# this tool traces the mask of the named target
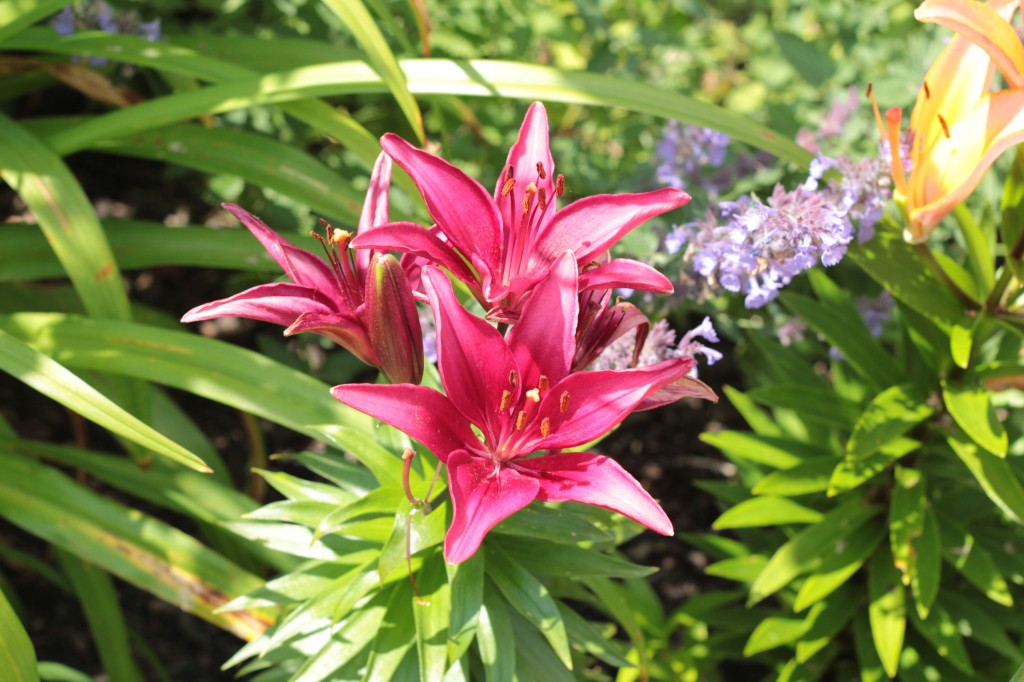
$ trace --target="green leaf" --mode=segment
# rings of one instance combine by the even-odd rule
[[[881,346],[878,340],[874,338],[851,303],[841,306],[832,303],[828,305],[799,294],[784,292],[780,297],[783,304],[821,334],[842,353],[845,360],[870,383],[879,389],[906,381],[906,373]]]
[[[0,328],[0,369],[89,420],[108,429],[112,432],[170,459],[200,471],[209,471],[208,467],[200,458],[153,429],[127,412],[62,365]]]
[[[343,674],[339,671],[352,661],[359,662],[360,656],[379,631],[387,608],[386,595],[378,594],[362,607],[353,611],[350,615],[335,626],[335,631],[338,635],[333,637],[312,656],[306,660],[298,672],[290,678],[290,682],[321,682],[326,680],[351,679],[350,675]]]
[[[790,524],[816,523],[823,518],[823,513],[784,497],[772,497],[764,496],[746,500],[727,510],[711,526],[716,530],[759,527]]]
[[[848,535],[879,512],[877,507],[866,505],[859,499],[852,499],[827,513],[820,522],[801,531],[777,550],[751,586],[747,605],[753,605],[788,585],[794,578],[817,568],[825,555]]]
[[[844,628],[857,612],[860,606],[860,590],[850,585],[846,585],[827,599],[817,602],[807,615],[805,623],[805,632],[797,643],[796,650],[796,661],[802,664],[819,652]]]
[[[926,618],[939,592],[941,581],[941,539],[937,518],[929,504],[924,510],[924,521],[920,535],[915,541],[913,547],[916,552],[915,571],[911,576],[911,589],[918,615],[922,618]]]
[[[900,571],[903,584],[909,585],[917,571],[916,562],[917,552],[915,540],[922,535],[925,521],[925,510],[927,503],[925,478],[920,470],[897,466],[894,471],[894,484],[890,504],[890,544],[894,565]]]
[[[837,464],[837,457],[831,456],[807,459],[789,468],[770,473],[755,484],[751,491],[755,495],[769,495],[790,497],[822,492],[828,490],[829,480]]]
[[[997,618],[989,614],[987,609],[998,608],[949,590],[942,595],[941,602],[962,635],[982,644],[1012,661],[1021,658],[1021,650],[1008,636],[1004,627]]]
[[[443,505],[432,510],[426,515],[420,510],[413,510],[409,502],[404,500],[395,514],[392,530],[380,552],[378,570],[382,584],[387,581],[398,571],[406,570],[407,558],[443,542],[446,531],[446,515],[447,507]]]
[[[107,675],[117,682],[143,681],[143,675],[133,659],[129,642],[128,629],[110,576],[95,565],[87,563],[64,551],[59,551],[58,556],[60,564],[83,608],[100,660]]]
[[[859,669],[861,682],[880,682],[887,677],[872,641],[872,635],[867,615],[861,612],[854,622],[854,638],[855,652]]]
[[[515,637],[506,604],[492,583],[488,583],[485,587],[476,640],[481,660],[483,664],[486,682],[514,682],[516,669],[515,650]]]
[[[452,665],[464,655],[475,638],[478,627],[478,622],[483,602],[484,570],[484,555],[478,552],[468,560],[458,565],[446,564],[451,591],[451,606],[448,627],[448,640],[447,644],[448,664]]]
[[[1024,524],[1024,488],[1011,465],[1004,459],[998,457],[972,443],[966,443],[950,437],[947,442],[974,477],[989,498],[1008,516],[1018,524]]]
[[[39,663],[38,668],[40,678],[45,682],[95,682],[93,677],[67,666],[54,662],[43,661]]]
[[[824,556],[820,564],[804,582],[797,594],[793,607],[794,611],[800,612],[823,599],[846,583],[873,553],[885,535],[885,526],[877,521],[863,525],[852,532],[842,541],[835,544],[833,551]]]
[[[424,143],[423,121],[415,99],[409,90],[405,75],[376,23],[361,0],[324,0],[325,4],[344,22],[365,52],[370,63],[381,77],[396,100],[400,108],[405,115],[420,143]]]
[[[1024,236],[1024,152],[1017,148],[1015,155],[1014,162],[1006,180],[1002,199],[1000,229],[1001,240],[1009,253]],[[1019,280],[1024,275],[1024,270],[1020,261],[1016,261],[1012,258],[1007,258],[1006,267],[1010,267]]]
[[[962,369],[967,369],[970,362],[970,357],[973,344],[973,324],[967,324],[966,320],[959,320],[952,325],[950,332],[950,352],[955,364]]]
[[[935,604],[929,613],[927,619],[921,619],[914,609],[910,613],[911,620],[917,630],[935,649],[942,658],[967,674],[973,674],[974,671],[964,645],[963,638],[954,621],[940,604]]]
[[[886,673],[890,678],[894,678],[899,668],[900,655],[902,651],[906,628],[905,592],[887,549],[876,553],[871,559],[868,569],[868,589],[870,602],[868,608],[868,612],[872,636],[876,650]]]
[[[630,668],[634,665],[626,658],[614,641],[604,636],[589,620],[584,618],[573,609],[559,600],[556,604],[565,624],[569,639],[575,649],[583,651],[615,668]]]
[[[564,623],[554,601],[547,588],[528,571],[496,547],[496,543],[486,544],[487,556],[487,574],[501,591],[508,603],[544,635],[566,668],[572,670],[572,660]]]
[[[760,554],[751,554],[742,556],[727,558],[708,565],[705,569],[705,574],[747,584],[752,584],[764,570],[768,563],[768,558]]]
[[[989,238],[968,207],[961,203],[954,208],[953,214],[964,238],[968,263],[969,263],[976,282],[976,288],[983,299],[995,285],[994,260]]]
[[[808,625],[804,619],[792,617],[774,616],[765,619],[758,623],[744,647],[743,652],[743,657],[749,657],[780,646],[792,645],[807,633]]]
[[[890,465],[910,453],[918,449],[922,445],[919,441],[903,437],[899,437],[881,446],[875,453],[863,459],[855,460],[848,458],[836,467],[830,480],[827,495],[833,497],[857,488],[883,471]]]
[[[362,678],[364,682],[374,682],[378,680],[392,680],[396,671],[416,641],[416,630],[413,606],[414,595],[411,582],[402,580],[397,582],[391,589],[386,613],[382,620],[380,629],[373,641],[369,662],[365,673]]]
[[[880,230],[872,240],[862,244],[851,244],[847,254],[851,258],[885,289],[891,292],[894,297],[912,309],[944,325],[960,318],[963,314],[963,307],[923,261],[920,255],[894,231]]]
[[[127,320],[131,315],[119,270],[91,204],[69,169],[52,149],[0,112],[0,176],[15,190],[37,217],[48,240],[89,313],[98,317]]]
[[[607,545],[613,543],[613,536],[606,530],[595,525],[593,518],[584,513],[565,506],[554,508],[535,503],[528,506],[502,521],[491,531],[496,534],[541,539],[564,544],[574,544],[585,542]]]
[[[414,615],[416,627],[416,643],[419,660],[420,678],[422,682],[431,682],[442,678],[447,667],[447,649],[449,614],[452,596],[451,587],[446,572],[444,559],[440,552],[436,552],[426,560],[417,575],[417,585],[422,597],[414,603]]]
[[[25,630],[13,609],[2,591],[0,591],[0,677],[11,682],[38,682],[39,678],[36,667],[36,656],[31,642]]]
[[[506,537],[501,540],[500,549],[523,567],[536,573],[573,578],[588,576],[601,576],[625,578],[632,577],[646,577],[657,569],[636,564],[620,556],[602,553],[591,547],[584,547],[522,537]]]
[[[960,428],[979,446],[999,457],[1005,457],[1008,450],[1008,437],[991,404],[989,392],[979,385],[955,385],[942,381],[943,399],[947,409]]]
[[[746,392],[749,397],[758,402],[778,408],[788,408],[797,412],[805,419],[842,429],[848,429],[852,427],[860,414],[860,407],[852,401],[846,400],[837,395],[834,390],[814,389],[797,385],[773,385],[760,387]]]
[[[517,676],[521,675],[527,679],[532,675],[533,679],[549,682],[577,682],[577,679],[567,667],[561,664],[560,659],[532,625],[513,611],[510,614],[515,640],[517,656]]]
[[[1013,606],[1014,601],[1004,577],[999,571],[990,554],[977,543],[973,535],[952,527],[951,523],[942,523],[940,529],[943,547],[943,558],[950,564],[973,585],[993,601],[1004,606]]]
[[[780,469],[790,469],[807,459],[820,458],[828,454],[826,450],[794,440],[768,436],[762,436],[742,431],[722,431],[720,432],[706,432],[699,435],[702,441],[722,450],[728,457],[765,465]]]
[[[38,21],[58,11],[66,4],[66,0],[3,0],[0,4],[0,45],[9,38]]]
[[[861,460],[875,453],[884,445],[891,442],[932,415],[934,410],[925,404],[911,385],[902,385],[889,387],[875,397],[857,420],[847,445],[847,457],[856,460]]]

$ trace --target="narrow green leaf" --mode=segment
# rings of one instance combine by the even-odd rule
[[[355,668],[361,668],[366,657],[368,645],[380,630],[382,622],[387,610],[387,602],[385,594],[377,594],[374,598],[360,608],[353,611],[350,615],[335,626],[337,635],[333,637],[312,656],[307,659],[299,670],[290,678],[290,682],[321,682],[342,679],[350,679],[354,670],[343,671],[351,661],[356,663]]]
[[[420,682],[430,682],[441,679],[446,671],[448,662],[447,649],[449,614],[452,596],[450,583],[447,578],[444,559],[440,552],[436,552],[425,561],[417,576],[417,585],[422,596],[414,605],[414,616],[416,627],[416,644],[419,657]]]
[[[962,369],[967,369],[970,361],[970,357],[973,344],[973,325],[967,324],[965,320],[959,320],[953,324],[950,330],[950,352],[955,364]]]
[[[880,345],[879,341],[873,337],[851,303],[847,306],[837,308],[794,293],[784,293],[781,297],[783,304],[820,333],[843,354],[844,359],[862,376],[877,388],[883,388],[906,381],[906,373]]]
[[[854,631],[854,642],[861,682],[881,682],[887,677],[872,641],[872,635],[867,615],[861,612],[855,620]]]
[[[998,457],[972,443],[965,443],[954,438],[950,438],[946,441],[972,474],[986,494],[1000,509],[1018,524],[1024,524],[1024,488],[1010,464],[1004,459]]]
[[[1008,437],[991,404],[989,392],[979,385],[955,385],[942,381],[943,399],[947,409],[957,424],[973,441],[986,450],[1000,457],[1005,457],[1008,449]]]
[[[901,385],[888,388],[875,397],[857,420],[847,445],[847,457],[856,460],[863,459],[875,453],[884,445],[891,442],[933,414],[934,410],[923,402],[911,385]]]
[[[0,369],[75,412],[118,435],[177,462],[201,471],[209,471],[207,465],[198,457],[134,417],[62,365],[8,333],[0,328]]]
[[[720,432],[705,432],[699,437],[702,441],[722,450],[728,457],[765,465],[780,469],[789,469],[808,459],[824,457],[828,452],[816,446],[789,439],[758,435],[742,431],[722,431]]]
[[[833,456],[828,456],[808,459],[792,467],[770,473],[755,484],[751,491],[755,495],[763,495],[791,497],[821,492],[825,492],[828,488],[830,476],[837,465],[837,458]]]
[[[787,646],[792,645],[804,636],[808,628],[808,624],[805,619],[782,616],[773,616],[765,619],[758,623],[746,643],[743,650],[743,656],[749,657],[780,646]]]
[[[931,505],[926,505],[924,512],[924,521],[920,535],[914,543],[916,571],[911,575],[911,589],[918,615],[922,618],[926,618],[938,594],[941,581],[941,538],[937,519]]]
[[[917,572],[916,560],[917,556],[916,541],[923,533],[925,510],[927,503],[925,478],[920,470],[898,466],[894,469],[894,484],[890,504],[890,544],[894,565],[900,571],[903,584],[908,586]]]
[[[782,438],[786,435],[769,413],[761,408],[744,393],[730,386],[726,385],[723,390],[730,403],[734,406],[754,433],[763,436]]]
[[[920,255],[894,231],[880,230],[872,240],[862,244],[852,244],[847,253],[856,263],[903,304],[940,323],[947,324],[963,316],[963,307],[922,260]]]
[[[995,285],[994,260],[989,238],[968,207],[961,203],[954,208],[953,214],[964,238],[968,262],[975,280],[977,289],[983,299]]]
[[[633,664],[625,658],[623,653],[613,640],[605,637],[589,620],[584,618],[573,609],[559,600],[556,604],[565,623],[568,636],[572,645],[575,649],[583,651],[617,669],[624,668],[632,668]]]
[[[752,584],[763,572],[768,563],[768,557],[760,554],[752,554],[742,556],[727,558],[708,565],[705,569],[705,574],[747,584]]]
[[[816,389],[795,385],[774,385],[760,387],[747,392],[748,396],[755,401],[775,407],[792,409],[808,420],[842,429],[852,428],[861,412],[859,406],[852,401],[846,400],[837,395],[834,390]]]
[[[439,506],[426,515],[420,510],[413,510],[410,504],[407,500],[397,506],[391,533],[380,552],[378,570],[382,584],[398,572],[407,569],[407,557],[413,556],[426,549],[437,546],[443,542],[446,531],[446,505]]]
[[[821,651],[849,622],[857,612],[861,604],[861,590],[848,584],[828,598],[816,603],[807,615],[805,632],[797,643],[796,650],[796,659],[798,663],[804,663]]]
[[[973,585],[993,601],[1004,606],[1013,606],[1014,601],[1004,577],[1000,572],[988,551],[978,545],[973,535],[952,527],[950,523],[942,523],[940,529],[943,547],[943,558],[955,568]]]
[[[132,656],[127,627],[117,597],[112,580],[108,574],[92,564],[87,563],[64,551],[59,551],[58,556],[60,564],[83,608],[100,660],[107,675],[113,682],[131,682],[144,680],[143,675]]]
[[[572,670],[572,660],[565,627],[554,601],[546,587],[541,583],[528,571],[497,548],[495,543],[491,543],[486,546],[487,554],[487,573],[501,591],[508,603],[542,633],[566,668]]]
[[[712,526],[716,530],[759,527],[792,524],[816,523],[823,518],[823,513],[784,497],[775,497],[763,496],[746,500],[729,509],[715,520]]]
[[[3,592],[0,590],[0,677],[16,682],[38,682],[39,678],[36,667],[36,658],[33,646],[24,628]]]
[[[517,658],[517,676],[527,679],[544,680],[544,682],[578,682],[570,669],[563,665],[559,658],[531,623],[512,611],[510,617],[515,638]]]
[[[64,0],[3,0],[0,4],[0,44],[34,23],[56,12],[68,3]]]
[[[574,544],[585,542],[607,545],[613,544],[614,538],[610,532],[595,525],[594,520],[584,512],[564,506],[554,508],[538,504],[531,504],[497,525],[492,532],[496,534],[530,538],[536,538],[564,544]]]
[[[777,550],[751,586],[747,605],[753,605],[788,585],[794,578],[818,567],[824,555],[839,542],[843,542],[848,535],[879,512],[877,507],[866,505],[859,499],[851,499],[826,514],[820,522],[803,530]]]
[[[484,568],[485,561],[483,553],[478,552],[468,560],[458,565],[446,564],[451,591],[451,604],[448,628],[448,640],[447,644],[448,664],[453,665],[464,655],[475,638],[483,602]]]
[[[516,669],[515,650],[515,639],[506,604],[492,583],[488,583],[484,589],[483,606],[480,612],[478,631],[476,639],[480,657],[483,663],[486,682],[514,682]]]
[[[365,52],[368,59],[393,95],[421,144],[425,138],[422,117],[415,99],[409,90],[405,75],[376,23],[361,0],[324,0],[325,4],[344,22]]]
[[[941,602],[962,635],[982,644],[1012,661],[1021,658],[1021,648],[1013,642],[1007,634],[1005,627],[987,609],[999,608],[949,590],[942,595]]]
[[[539,574],[577,578],[588,576],[601,576],[625,578],[632,577],[646,577],[656,570],[652,568],[636,564],[620,556],[602,553],[591,548],[522,537],[509,537],[501,539],[501,550],[523,567]]]
[[[416,641],[416,629],[413,608],[414,595],[411,582],[404,580],[398,582],[391,588],[386,613],[382,620],[380,629],[373,641],[369,662],[365,673],[362,678],[363,682],[375,682],[379,680],[393,680],[396,672]]]
[[[823,599],[846,583],[873,553],[885,535],[885,526],[877,521],[863,525],[849,534],[843,542],[836,543],[832,552],[827,554],[812,574],[808,576],[799,590],[793,606],[794,611],[800,612]]]
[[[940,604],[935,604],[926,619],[921,619],[914,609],[910,611],[911,621],[917,630],[935,649],[942,659],[950,663],[963,672],[969,674],[973,674],[974,670],[964,645],[963,637],[959,631],[955,622]]]
[[[872,636],[879,658],[887,675],[891,678],[895,677],[898,670],[906,628],[905,592],[887,549],[876,553],[870,561],[868,571],[868,589],[870,602],[868,608],[868,612]]]
[[[126,320],[130,318],[130,310],[118,267],[90,202],[68,168],[53,150],[14,121],[0,113],[0,175],[21,197],[37,217],[47,239],[90,314],[100,317]]]
[[[1017,148],[1015,155],[1014,162],[1008,175],[1004,187],[1000,216],[1000,233],[1002,241],[1008,252],[1012,250],[1024,236],[1024,152]],[[1006,267],[1010,267],[1019,280],[1024,275],[1024,268],[1021,261],[1008,258],[1006,262]]]
[[[827,495],[833,497],[856,488],[868,481],[886,469],[889,465],[916,450],[922,445],[919,441],[904,437],[899,437],[881,446],[875,453],[863,459],[855,460],[848,458],[838,465],[833,472],[829,484]]]
[[[43,661],[39,663],[38,668],[40,679],[46,682],[96,682],[93,677],[72,668],[56,662]]]

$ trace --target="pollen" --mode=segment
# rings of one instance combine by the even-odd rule
[[[547,178],[547,174],[542,162],[537,162],[536,166],[539,178],[543,180]]]
[[[526,392],[526,398],[536,403],[540,401],[540,393],[539,389],[535,388]]]
[[[523,214],[528,213],[532,205],[534,196],[537,192],[537,188],[535,184],[531,182],[526,186],[525,193],[523,200]]]
[[[504,390],[502,394],[499,407],[499,411],[503,412],[509,408],[511,403],[511,392],[508,390]]]
[[[514,178],[508,177],[505,182],[502,188],[501,193],[501,197],[507,197],[511,192],[514,186],[515,182]]]
[[[516,430],[521,431],[525,428],[526,423],[527,419],[527,415],[525,411],[520,411],[517,416],[515,426]]]
[[[945,136],[949,140],[951,137],[950,132],[946,121],[941,114],[936,114],[937,118]]]
[[[538,379],[538,388],[542,391],[547,391],[549,388],[549,381],[547,375],[540,375]]]
[[[548,203],[546,190],[543,188],[538,188],[538,200],[540,207],[542,211],[546,210]]]
[[[551,419],[546,417],[541,420],[540,429],[542,437],[548,437],[551,432]]]
[[[569,405],[570,395],[568,391],[563,391],[560,397],[559,408],[560,413],[563,414],[567,412]]]
[[[511,370],[509,376],[509,382],[514,388],[518,383],[518,372],[515,370]]]
[[[556,180],[555,193],[557,197],[561,197],[564,195],[565,187],[565,180],[563,174],[559,174]]]
[[[930,90],[927,81],[923,81],[922,84],[923,89],[926,99],[930,99]]]

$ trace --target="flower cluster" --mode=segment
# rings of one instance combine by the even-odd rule
[[[159,18],[148,22],[142,22],[134,12],[117,14],[106,1],[100,0],[85,0],[85,2],[72,4],[65,7],[52,18],[51,25],[59,35],[71,35],[77,31],[98,30],[112,34],[121,34],[136,35],[150,41],[156,41],[160,38],[161,22]],[[101,57],[89,57],[89,64],[97,67],[106,65],[108,60]]]
[[[453,166],[391,134],[385,135],[357,235],[330,228],[320,237],[330,264],[278,237],[258,219],[235,206],[227,206],[261,241],[293,282],[266,284],[188,312],[186,322],[232,314],[287,325],[286,333],[310,331],[327,336],[385,372],[391,384],[346,384],[331,389],[335,399],[401,430],[418,441],[447,466],[452,517],[443,552],[454,564],[472,557],[491,528],[534,500],[580,502],[615,510],[663,534],[672,534],[672,523],[641,485],[614,460],[591,452],[562,452],[600,438],[632,412],[657,407],[687,396],[716,399],[712,390],[691,375],[695,352],[717,359],[697,338],[717,341],[708,321],[681,341],[672,355],[636,365],[651,322],[631,303],[611,302],[612,289],[622,287],[671,292],[669,280],[645,263],[609,257],[608,250],[623,235],[649,218],[686,204],[690,197],[672,187],[643,194],[595,196],[558,208],[565,178],[553,172],[545,109],[532,104],[492,194]],[[392,160],[407,171],[420,190],[435,225],[428,227],[388,220],[387,197]],[[444,392],[421,385],[424,338],[415,300],[426,300],[433,317],[432,343]],[[633,331],[633,362],[613,369],[587,368],[612,342],[627,344]],[[487,311],[478,317],[461,305],[449,277],[462,281]],[[404,251],[400,263],[385,251]]]
[[[709,317],[705,317],[699,325],[685,333],[682,338],[677,340],[676,332],[671,328],[666,320],[660,320],[652,326],[635,360],[635,341],[628,337],[621,337],[607,346],[588,368],[592,370],[605,369],[623,369],[633,366],[647,366],[671,358],[684,357],[695,358],[701,354],[708,365],[712,365],[722,358],[722,354],[705,344],[720,342]],[[696,376],[696,363],[690,373]]]
[[[677,121],[669,121],[655,149],[657,164],[655,171],[657,181],[678,189],[688,189],[699,188],[712,201],[733,187],[738,179],[749,176],[770,163],[771,157],[763,152],[753,154],[741,149],[735,153],[729,164],[725,164],[731,138],[726,134],[713,129],[681,124]]]

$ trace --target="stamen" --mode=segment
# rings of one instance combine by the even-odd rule
[[[559,412],[564,415],[567,411],[569,406],[570,394],[568,391],[563,391],[560,397],[559,408]]]
[[[547,391],[549,388],[549,381],[547,375],[540,375],[538,379],[538,387],[540,391]]]
[[[544,166],[542,162],[537,162],[536,166],[539,177],[542,180],[546,179],[547,175]]]
[[[869,83],[866,94],[872,105],[874,116],[876,120],[876,124],[880,134],[883,139],[887,137],[886,127],[882,120],[881,114],[875,97],[873,91],[873,85]]]
[[[536,403],[540,402],[540,391],[536,388],[526,391],[526,397],[530,400]]]
[[[514,186],[515,182],[514,178],[509,177],[505,182],[502,188],[501,192],[501,196],[506,197],[510,194]]]
[[[936,114],[941,127],[946,138],[949,139],[951,138],[950,132],[947,123],[944,118],[941,114]]]
[[[926,99],[930,99],[930,89],[926,80],[922,82],[922,84],[923,90],[925,94]]]
[[[548,437],[551,432],[551,419],[546,417],[541,420],[540,429],[542,437]]]
[[[534,195],[538,192],[535,184],[531,182],[526,188],[522,206],[523,206],[523,214],[528,214],[531,207]]]
[[[510,180],[514,178],[514,167],[511,163],[507,168],[506,175],[506,180]]]
[[[565,182],[563,174],[559,174],[556,180],[555,193],[557,197],[561,197],[564,195],[565,187]]]
[[[403,465],[403,486],[405,494],[407,498],[414,508],[418,507],[422,501],[417,498],[412,494],[409,477],[412,460],[416,454],[413,450],[406,448],[402,455]]]
[[[509,376],[509,382],[514,388],[518,383],[518,372],[515,370],[511,370]]]
[[[511,401],[511,392],[508,390],[504,390],[502,394],[500,403],[499,407],[499,411],[503,412],[509,408]]]
[[[889,144],[892,163],[892,174],[896,191],[905,198],[908,193],[908,189],[906,177],[900,153],[900,144],[899,135],[902,116],[902,109],[895,107],[886,111],[886,119]]]
[[[515,426],[516,430],[521,431],[525,428],[526,421],[527,419],[527,415],[525,411],[520,411],[517,416]]]
[[[546,191],[543,187],[538,189],[538,200],[541,211],[546,210],[548,204],[547,199]]]

